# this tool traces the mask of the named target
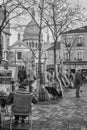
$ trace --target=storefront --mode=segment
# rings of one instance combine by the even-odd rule
[[[75,72],[75,69],[80,66],[82,70],[83,71],[87,71],[87,61],[71,61],[70,63],[68,62],[63,62],[63,67],[64,65],[67,70],[70,66],[71,70],[71,71]]]

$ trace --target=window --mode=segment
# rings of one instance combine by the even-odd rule
[[[28,47],[28,43],[27,41],[27,45]]]
[[[71,47],[72,43],[73,43],[73,39],[71,38],[67,38],[65,41],[66,48],[67,47]]]
[[[36,43],[36,49],[37,47],[37,41]]]
[[[20,60],[22,59],[22,52],[17,52],[17,59]]]
[[[76,54],[76,55],[75,59],[78,60],[83,60],[84,56],[84,52],[80,50],[81,51],[77,51]]]
[[[69,60],[69,56],[68,52],[64,52],[64,60]]]
[[[31,49],[31,42],[29,42],[30,46]]]
[[[83,46],[84,40],[84,38],[82,37],[78,37],[76,41],[77,42],[77,46]]]
[[[32,46],[34,49],[34,42],[32,42]]]

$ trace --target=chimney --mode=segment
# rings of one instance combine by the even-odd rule
[[[18,40],[22,39],[20,37],[20,33],[18,33]]]

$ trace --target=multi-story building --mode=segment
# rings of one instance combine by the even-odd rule
[[[82,69],[83,70],[87,70],[87,26],[82,26],[84,27],[77,28],[63,33],[62,35],[62,39],[63,47],[62,45],[63,59],[63,64],[65,69],[68,69],[66,68],[71,67],[71,70],[74,71],[75,71],[76,67],[80,66]]]

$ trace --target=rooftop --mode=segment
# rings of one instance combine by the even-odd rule
[[[87,33],[87,26],[82,26],[82,27],[70,30],[63,33],[64,34],[77,33]]]
[[[54,48],[54,42],[50,44],[52,45],[48,48],[47,47],[47,52],[49,50],[53,50]],[[60,48],[60,46],[61,42],[57,42],[56,46],[56,50],[59,50]]]

